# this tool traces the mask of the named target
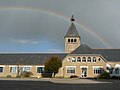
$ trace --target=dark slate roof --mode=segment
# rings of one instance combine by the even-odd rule
[[[75,23],[71,23],[71,25],[68,30],[65,36],[66,37],[79,37],[80,39],[80,37],[77,30],[75,25],[73,24]]]
[[[77,49],[72,52],[74,54],[92,54],[93,53],[91,48],[84,44],[81,44]]]
[[[101,54],[106,60],[111,61],[119,61],[120,63],[120,49],[93,49],[93,52],[96,54]]]
[[[52,56],[58,56],[62,61],[64,59],[67,54],[51,54],[53,53],[49,54],[45,53],[46,54],[40,54],[32,53],[34,54],[30,53],[21,53],[23,54],[19,53],[14,54],[10,53],[12,54],[8,53],[10,54],[0,54],[0,65],[14,65],[18,64],[29,65],[43,65],[46,61],[47,60]]]
[[[83,45],[80,45],[77,49],[72,52],[72,54],[99,54],[103,56],[107,61],[120,61],[120,49],[92,49],[86,45],[85,44],[81,44]]]

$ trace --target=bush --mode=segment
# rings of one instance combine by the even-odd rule
[[[71,75],[70,78],[78,78],[78,76],[76,75]]]
[[[34,74],[31,72],[24,71],[21,73],[21,77],[29,77]]]
[[[110,78],[110,74],[106,72],[104,72],[97,78],[102,79],[106,79]]]
[[[114,76],[110,77],[110,79],[119,79],[120,81],[120,76]]]
[[[42,77],[52,77],[52,73],[42,73]]]
[[[17,74],[16,78],[20,78],[22,76],[18,75]]]
[[[7,75],[7,78],[11,78],[11,75]]]

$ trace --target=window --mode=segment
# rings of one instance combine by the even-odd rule
[[[0,67],[0,73],[4,72],[3,71],[3,67]]]
[[[72,59],[72,62],[76,62],[76,58],[74,56]]]
[[[82,60],[82,62],[86,62],[86,57],[83,57]]]
[[[30,71],[30,67],[23,67],[23,71],[27,71],[28,73]]]
[[[25,71],[30,72],[30,67],[19,67],[20,71]]]
[[[119,68],[116,68],[115,70],[115,74],[119,74]]]
[[[67,61],[70,62],[70,58],[67,58]]]
[[[71,39],[71,42],[73,42],[73,39]]]
[[[74,42],[77,42],[77,39],[74,39]]]
[[[77,62],[81,62],[81,58],[79,56],[77,59]]]
[[[10,67],[10,73],[17,73],[17,67]]]
[[[112,74],[113,74],[113,68],[111,68],[110,70],[109,68],[109,73]]]
[[[44,67],[37,67],[37,73],[43,73],[44,71]]]
[[[102,58],[97,59],[100,61],[101,59]]]
[[[91,62],[91,57],[88,57],[87,62]]]
[[[102,72],[102,68],[94,68],[94,74],[101,74]]]
[[[75,67],[67,67],[67,73],[70,73],[75,74]]]
[[[70,42],[70,39],[68,39],[68,42]]]
[[[93,57],[93,62],[96,62],[96,57]]]

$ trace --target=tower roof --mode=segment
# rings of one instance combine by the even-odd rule
[[[75,21],[73,14],[70,20],[71,21]]]
[[[75,20],[73,14],[70,20],[71,22],[71,24],[65,36],[66,37],[79,37],[80,39],[80,37],[77,30],[75,25],[74,22]]]

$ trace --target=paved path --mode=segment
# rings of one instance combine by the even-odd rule
[[[5,80],[18,81],[48,81],[53,83],[57,83],[70,84],[89,84],[94,83],[92,84],[101,83],[110,83],[112,82],[102,81],[95,80],[89,79],[79,79],[73,78],[75,79],[70,79],[56,78],[0,78],[0,80]]]
[[[51,82],[56,83],[61,83],[74,84],[90,84],[95,83],[93,84],[100,83],[111,83],[109,82],[103,82],[89,79],[55,79],[51,80]]]

